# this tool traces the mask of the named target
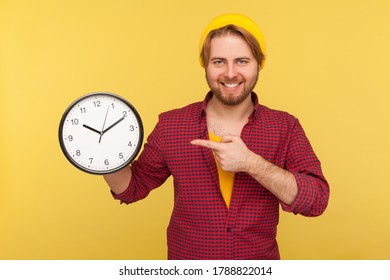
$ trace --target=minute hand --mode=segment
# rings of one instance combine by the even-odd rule
[[[118,120],[104,130],[103,129],[102,134],[106,133],[106,132],[119,123],[124,120],[124,117],[122,117],[122,118]]]

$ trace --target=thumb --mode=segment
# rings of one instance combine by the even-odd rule
[[[239,139],[239,136],[231,135],[227,135],[223,137],[221,141],[221,143],[227,143],[234,142],[238,137]]]

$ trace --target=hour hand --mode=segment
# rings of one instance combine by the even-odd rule
[[[95,132],[100,135],[102,134],[102,132],[95,129],[85,124],[83,124],[83,128],[84,127],[94,132]]]

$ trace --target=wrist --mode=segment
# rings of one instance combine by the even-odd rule
[[[251,152],[248,158],[248,162],[246,172],[247,173],[252,176],[258,175],[260,171],[264,169],[264,164],[265,160],[260,156],[252,152]]]

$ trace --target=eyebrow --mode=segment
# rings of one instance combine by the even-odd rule
[[[214,57],[210,59],[210,61],[221,60],[227,60],[226,58],[220,57]],[[245,57],[246,56],[242,57],[238,57],[233,60],[243,60],[241,59],[247,60],[251,60],[251,58],[249,57]]]
[[[227,60],[225,58],[219,57],[214,57],[210,59],[211,61],[218,60]]]
[[[251,60],[251,58],[249,57],[239,57],[235,59],[237,60],[241,60],[242,59],[247,60]]]

